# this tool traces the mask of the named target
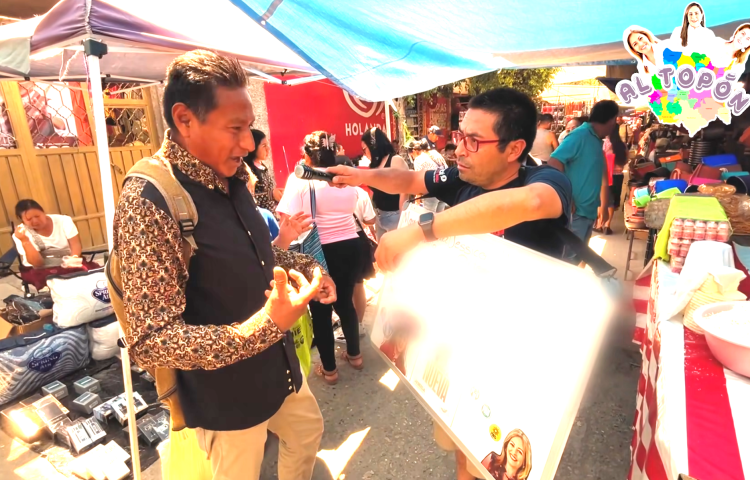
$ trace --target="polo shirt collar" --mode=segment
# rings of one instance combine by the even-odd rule
[[[221,181],[215,171],[195,157],[182,147],[170,139],[170,130],[165,130],[165,138],[161,147],[154,156],[160,157],[167,160],[180,171],[191,179],[212,190],[217,189],[225,194],[228,194],[227,189]],[[233,178],[237,178],[246,184],[249,180],[249,175],[246,169],[240,166]]]
[[[602,142],[603,142],[603,139],[598,136],[591,123],[592,122],[586,122],[583,126],[578,128],[584,128],[588,130],[596,139]]]

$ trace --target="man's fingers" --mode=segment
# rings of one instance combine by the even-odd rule
[[[302,291],[305,288],[309,287],[309,283],[305,277],[299,272],[295,270],[289,270],[289,276],[297,283],[298,287],[298,291]]]
[[[280,297],[288,297],[288,279],[285,271],[280,267],[274,267],[274,274],[273,287],[277,292]]]
[[[322,279],[322,275],[320,269],[316,267],[314,271],[312,282],[307,285],[306,289],[300,289],[300,295],[302,295],[305,302],[308,302],[314,299],[319,293],[321,287]]]

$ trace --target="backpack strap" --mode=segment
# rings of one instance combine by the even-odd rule
[[[167,160],[157,157],[147,157],[137,162],[127,173],[126,179],[133,177],[144,179],[151,183],[161,194],[167,204],[171,215],[179,227],[183,238],[190,246],[193,252],[198,248],[192,234],[198,222],[197,210],[191,197],[175,176],[171,165]],[[186,261],[191,257],[187,256]]]

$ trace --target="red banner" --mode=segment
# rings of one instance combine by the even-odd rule
[[[425,128],[436,125],[442,129],[444,136],[439,138],[436,142],[438,150],[442,150],[449,140],[448,136],[450,131],[450,112],[448,99],[444,97],[435,94],[428,100],[424,104],[426,111],[426,123]]]
[[[363,101],[349,94],[326,79],[320,82],[291,86],[272,84],[265,84],[265,91],[269,122],[271,148],[273,153],[274,172],[278,186],[283,186],[292,168],[302,156],[301,151],[305,135],[317,130],[324,130],[336,135],[336,141],[344,147],[346,156],[353,158],[362,154],[361,137],[364,132],[373,127],[377,127],[385,131],[384,102],[374,103]]]

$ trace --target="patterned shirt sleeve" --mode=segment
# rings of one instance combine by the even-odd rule
[[[321,274],[328,275],[327,271],[312,257],[310,256],[295,252],[283,250],[275,246],[274,245],[273,250],[275,257],[275,261],[276,265],[281,267],[287,271],[293,269],[301,273],[310,281],[313,277],[314,268],[319,267],[321,270]]]
[[[116,212],[114,225],[115,237],[115,251],[119,254],[123,292],[123,302],[130,329],[126,339],[131,354],[142,368],[162,367],[185,370],[198,369],[218,369],[262,352],[282,338],[284,334],[262,310],[243,323],[198,326],[186,324],[181,317],[186,305],[185,292],[188,275],[182,256],[180,231],[173,219],[141,194],[146,182],[140,179],[132,179],[124,187]]]

